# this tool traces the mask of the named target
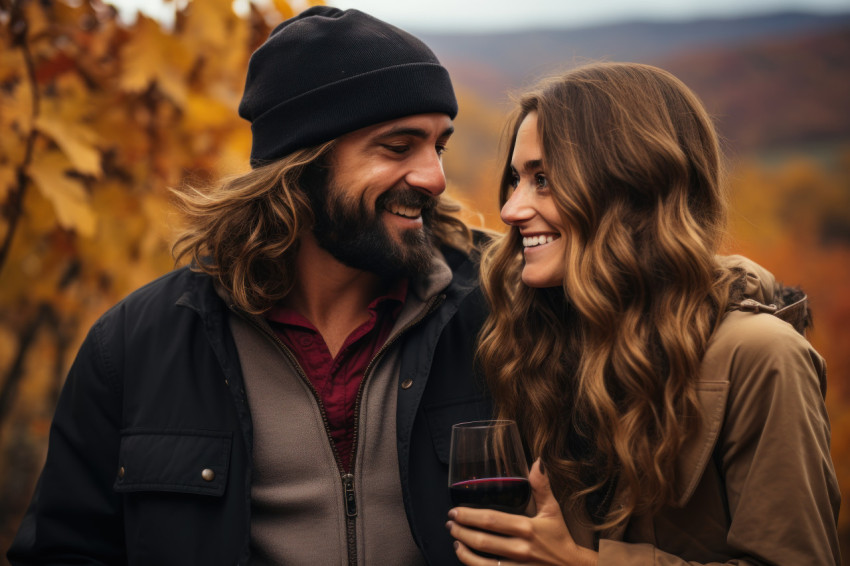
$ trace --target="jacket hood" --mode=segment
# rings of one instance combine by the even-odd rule
[[[717,256],[717,263],[723,268],[741,271],[744,275],[744,283],[743,296],[734,298],[728,310],[740,310],[769,313],[792,325],[802,336],[812,325],[812,318],[807,296],[799,287],[787,286],[777,281],[773,274],[755,262],[741,255],[732,255],[728,256]]]

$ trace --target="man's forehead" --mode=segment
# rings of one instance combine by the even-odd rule
[[[368,126],[347,134],[342,137],[381,137],[397,135],[417,135],[424,137],[449,135],[453,133],[453,121],[447,114],[439,113],[430,113],[407,116]]]

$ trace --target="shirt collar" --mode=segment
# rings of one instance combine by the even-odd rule
[[[371,301],[367,307],[371,313],[377,314],[382,305],[392,309],[394,313],[398,313],[405,302],[409,285],[408,279],[404,278],[399,280],[389,288],[387,292]],[[290,307],[282,306],[275,306],[270,309],[263,315],[266,319],[272,322],[282,324],[301,327],[315,330],[314,325],[302,315]]]

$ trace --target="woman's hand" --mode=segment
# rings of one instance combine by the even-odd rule
[[[449,521],[446,525],[455,540],[456,553],[461,562],[469,566],[509,566],[516,564],[563,566],[596,566],[597,552],[578,546],[574,541],[565,523],[559,506],[551,490],[548,477],[540,471],[539,459],[533,466],[529,478],[537,513],[533,518],[485,509],[475,509],[462,507],[454,508],[449,512]],[[473,550],[503,557],[502,559],[486,558],[476,554]]]

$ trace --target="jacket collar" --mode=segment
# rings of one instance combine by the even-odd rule
[[[185,292],[178,298],[175,304],[179,306],[183,306],[193,310],[203,317],[205,317],[215,312],[221,312],[225,306],[215,289],[215,281],[211,276],[199,271],[195,271],[191,266],[185,268],[188,272],[187,277],[188,279]]]
[[[424,302],[442,292],[450,286],[470,287],[476,284],[476,267],[468,255],[453,248],[444,247],[439,249],[435,248],[427,268],[411,280],[409,292]],[[202,272],[186,267],[188,279],[187,289],[176,302],[177,305],[189,308],[203,316],[222,311],[225,303],[230,302],[229,296],[212,277]]]

